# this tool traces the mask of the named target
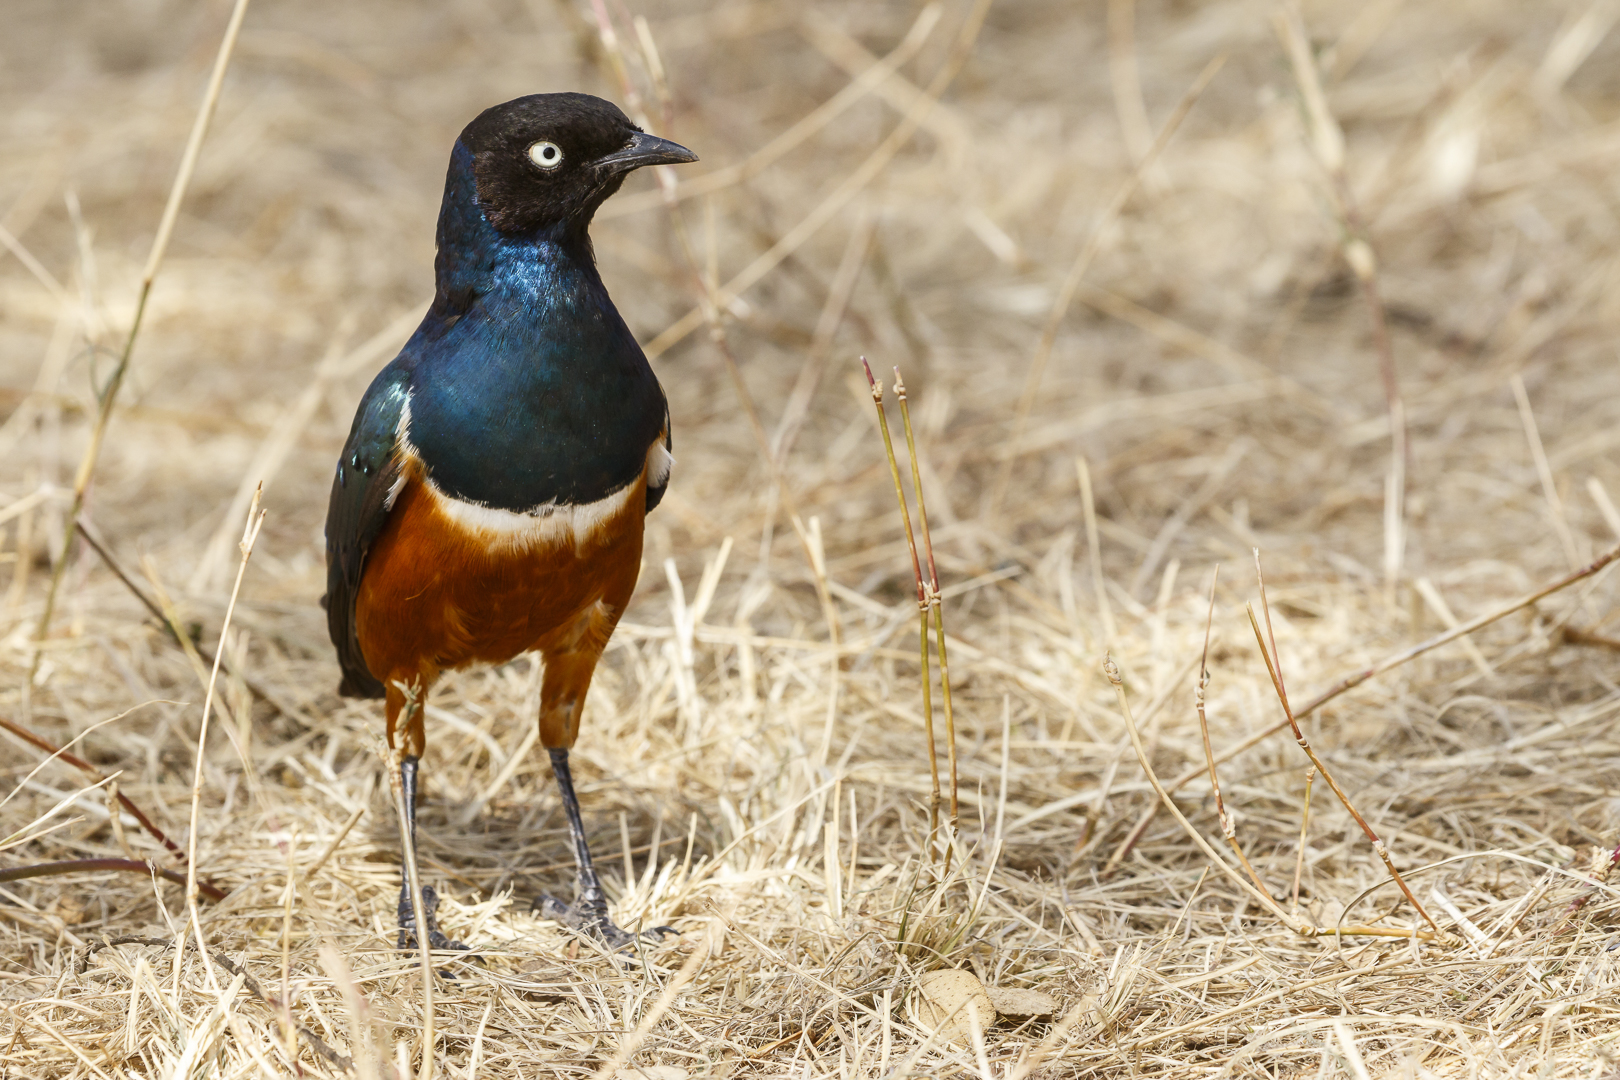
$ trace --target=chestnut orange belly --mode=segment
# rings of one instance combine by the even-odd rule
[[[582,508],[560,508],[549,516],[517,515],[454,502],[435,489],[412,461],[385,527],[369,551],[355,606],[357,637],[368,668],[386,686],[390,737],[408,688],[428,688],[441,671],[477,662],[501,663],[529,650],[540,650],[545,664],[540,734],[546,747],[571,746],[592,670],[634,588],[639,572],[645,511],[645,477],[598,503]],[[408,719],[404,748],[414,754],[422,740],[419,708]]]

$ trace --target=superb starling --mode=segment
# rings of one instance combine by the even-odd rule
[[[430,310],[397,357],[376,376],[360,403],[333,482],[326,526],[329,630],[342,668],[341,694],[385,699],[388,744],[402,753],[402,777],[412,842],[420,759],[425,745],[422,700],[442,671],[539,651],[544,665],[538,724],[558,782],[578,869],[574,904],[542,897],[541,911],[618,949],[633,939],[611,922],[588,848],[568,764],[593,671],[638,579],[645,516],[662,499],[673,463],[668,407],[661,386],[603,285],[587,231],[594,212],[636,168],[698,160],[681,145],[644,133],[610,102],[575,92],[525,96],[486,110],[464,128],[452,150],[437,230],[436,289]],[[402,882],[398,913],[401,949],[416,931],[407,885]],[[428,942],[451,948],[432,916],[438,898],[424,888]]]

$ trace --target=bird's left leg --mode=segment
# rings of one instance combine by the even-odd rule
[[[605,627],[594,626],[572,644],[574,649],[545,652],[541,696],[541,742],[548,750],[568,824],[571,845],[577,864],[577,894],[571,905],[547,894],[534,904],[539,913],[595,937],[616,951],[633,943],[636,937],[615,925],[608,916],[607,903],[588,845],[567,757],[577,735],[581,710],[595,667],[615,620],[600,604],[592,619],[607,620]],[[656,927],[648,935],[676,934],[671,927]]]

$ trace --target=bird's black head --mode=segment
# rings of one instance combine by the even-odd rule
[[[472,156],[479,205],[489,223],[503,234],[524,234],[563,224],[583,229],[602,202],[617,190],[628,173],[641,166],[695,162],[697,156],[680,145],[642,132],[618,107],[603,99],[580,93],[527,95],[486,110],[465,127],[458,140]]]

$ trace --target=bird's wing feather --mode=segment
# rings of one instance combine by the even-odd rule
[[[404,462],[400,444],[400,422],[409,398],[406,372],[386,369],[363,398],[338,465],[331,492],[326,529],[328,576],[326,604],[329,630],[344,675],[338,692],[351,697],[382,698],[385,692],[381,681],[368,669],[357,639],[355,607],[367,553],[389,518]]]

